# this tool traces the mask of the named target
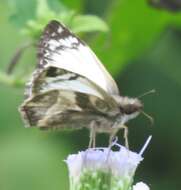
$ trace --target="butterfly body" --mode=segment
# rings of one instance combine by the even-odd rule
[[[73,34],[63,25],[56,21],[51,21],[45,29],[40,41],[38,48],[38,64],[36,69],[27,85],[25,93],[26,98],[20,108],[20,111],[23,119],[28,127],[35,126],[44,129],[51,129],[55,128],[62,129],[78,129],[84,127],[89,128],[96,133],[106,133],[113,134],[117,132],[119,128],[122,128],[127,121],[136,117],[140,112],[143,106],[141,102],[136,98],[131,98],[120,96],[118,88],[115,82],[95,55],[86,44]]]

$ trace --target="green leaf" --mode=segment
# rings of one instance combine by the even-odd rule
[[[108,16],[108,21],[107,22],[111,30],[109,35],[102,34],[94,41],[92,45],[98,55],[107,66],[111,72],[115,74],[120,72],[127,64],[134,60],[148,50],[151,46],[160,36],[165,29],[171,24],[177,22],[181,19],[181,14],[174,14],[164,11],[160,11],[155,9],[148,5],[147,1],[139,0],[123,0],[121,1],[115,0],[113,5],[109,11]],[[97,44],[105,44],[104,49],[100,48]]]
[[[55,11],[51,10],[48,3],[47,4],[47,0],[39,0],[37,3],[36,15],[36,19],[32,20],[31,19],[27,21],[25,27],[21,30],[23,34],[27,35],[28,36],[34,40],[37,40],[39,38],[44,27],[49,21],[56,18],[56,14]]]
[[[97,17],[98,16],[88,15],[76,15],[74,10],[67,9],[60,1],[56,0],[52,1],[48,0],[35,0],[29,1],[32,3],[25,3],[19,4],[18,0],[12,1],[14,0],[10,0],[12,3],[16,14],[13,15],[12,19],[16,24],[19,23],[19,28],[22,33],[31,38],[31,40],[36,41],[40,36],[45,25],[51,20],[57,20],[64,23],[65,24],[76,33],[81,32],[103,31],[105,31],[104,32],[108,30],[108,28],[104,21]],[[23,17],[26,13],[28,16]],[[81,1],[76,2],[80,4]],[[28,14],[31,12],[32,16]],[[20,0],[20,2],[23,1],[24,0]]]
[[[75,11],[71,10],[67,11],[65,11],[61,12],[58,16],[57,14],[57,19],[55,19],[65,24],[66,26],[71,28],[71,23],[73,18],[76,14]]]
[[[8,75],[5,73],[0,71],[0,84],[4,84],[9,86],[18,87],[24,87],[26,79],[21,76],[20,78],[20,76]]]
[[[59,12],[65,11],[69,8],[66,7],[62,1],[56,0],[51,1],[53,0],[47,0],[48,6],[49,6],[51,10],[53,10],[58,13]]]
[[[25,1],[23,0],[10,0],[8,1],[10,9],[10,14],[12,11],[12,15],[11,13],[9,19],[15,26],[19,27],[23,26],[27,21],[27,20],[35,18],[36,10],[36,0]]]
[[[62,3],[71,9],[73,9],[77,11],[83,10],[82,9],[85,2],[84,0],[70,0],[72,1],[68,0],[60,0],[58,1]]]
[[[29,20],[33,20],[38,18],[36,17],[46,17],[46,18],[50,17],[50,15],[54,14],[59,11],[61,12],[67,10],[67,8],[58,0],[32,0],[28,1],[20,0],[9,0],[8,3],[9,1],[10,12],[12,12],[12,14],[10,14],[9,20],[16,26],[19,28],[24,26]]]
[[[47,0],[40,0],[37,2],[37,6],[36,17],[39,18],[40,18],[45,16],[45,13],[51,14],[49,13],[52,12],[49,7],[47,3]]]
[[[76,33],[83,32],[87,32],[100,31],[104,32],[108,31],[108,27],[106,23],[103,20],[96,16],[92,15],[79,15],[74,17],[71,23],[71,29]]]

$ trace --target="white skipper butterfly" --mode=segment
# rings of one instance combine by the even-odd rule
[[[106,133],[110,134],[110,142],[111,142],[120,128],[124,128],[125,132],[126,146],[128,146],[127,135],[127,128],[124,124],[129,120],[134,118],[142,111],[143,105],[137,98],[131,98],[120,96],[117,85],[96,56],[87,45],[78,38],[63,25],[56,21],[51,21],[45,28],[38,46],[38,64],[36,69],[27,85],[26,92],[25,91],[26,98],[20,109],[21,114],[28,127],[35,126],[44,129],[52,128],[65,129],[76,129],[85,127],[90,129],[90,139],[89,146],[95,146],[95,137],[96,133]]]

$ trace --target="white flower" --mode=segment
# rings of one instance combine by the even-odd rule
[[[149,137],[142,149],[139,153],[133,152],[122,146],[116,143],[113,143],[113,146],[119,146],[119,151],[113,151],[109,148],[99,148],[89,149],[85,151],[82,151],[77,154],[69,155],[66,161],[68,166],[70,179],[71,183],[71,187],[77,186],[71,189],[81,189],[80,187],[83,180],[85,185],[86,179],[92,179],[94,185],[96,179],[96,183],[101,180],[101,176],[105,175],[110,176],[111,184],[110,189],[118,190],[121,189],[129,189],[133,181],[133,177],[136,169],[139,164],[143,159],[142,155],[152,137]],[[143,183],[137,183],[133,188],[133,190],[150,190],[146,185],[144,187]],[[104,176],[102,179],[106,178]],[[97,188],[92,188],[95,189]]]
[[[132,177],[132,176],[138,165],[143,158],[138,154],[134,152],[127,150],[125,147],[121,146],[120,150],[115,152],[109,149],[110,148],[96,149],[89,149],[85,151],[82,151],[77,154],[71,155],[69,155],[66,161],[68,165],[70,177],[71,176],[78,179],[83,169],[85,170],[89,170],[93,171],[98,170],[106,172],[111,172],[114,176],[127,178],[128,177]]]
[[[133,174],[135,170],[138,165],[143,159],[141,155],[142,155],[147,146],[151,139],[151,136],[150,136],[141,150],[140,153],[133,152],[120,145],[116,143],[113,144],[119,146],[120,150],[118,151],[112,151],[111,149],[107,148],[101,148],[89,149],[85,151],[82,151],[77,154],[73,154],[68,156],[66,162],[68,165],[69,172],[70,176],[77,177],[81,174],[81,169],[96,170],[110,171],[116,176],[129,176]]]
[[[150,189],[146,184],[142,182],[137,182],[139,183],[135,183],[137,184],[133,186],[133,190],[150,190]]]
[[[71,189],[76,190],[85,189],[81,187],[85,185],[90,187],[90,189],[96,189],[100,184],[102,180],[108,179],[109,178],[104,186],[107,186],[108,189],[120,190],[125,189],[130,189],[131,185],[133,181],[134,174],[139,164],[143,159],[142,155],[152,137],[149,137],[142,149],[139,153],[133,152],[122,146],[114,142],[112,146],[119,146],[119,151],[113,151],[109,148],[99,148],[89,149],[85,151],[82,151],[77,154],[69,155],[66,161],[69,170],[70,184]],[[133,190],[150,190],[146,185],[142,183],[138,183],[133,188]],[[91,184],[94,185],[95,186],[91,186]]]

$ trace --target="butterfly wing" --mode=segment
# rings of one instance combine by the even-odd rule
[[[32,78],[30,83],[31,85],[27,88],[26,93],[25,92],[27,98],[47,91],[52,90],[58,89],[61,90],[69,90],[83,93],[93,95],[105,100],[109,104],[113,111],[118,109],[117,103],[115,101],[112,97],[105,92],[105,91],[92,81],[85,77],[67,70],[60,68],[59,68],[52,66],[48,66],[45,68],[40,70],[36,70]]]
[[[104,67],[96,57],[94,53],[78,38],[62,25],[56,21],[52,21],[46,27],[39,44],[38,56],[39,60],[37,68],[34,73],[32,78],[27,86],[26,93],[26,99],[20,108],[21,113],[28,126],[36,126],[42,128],[62,128],[62,126],[69,128],[79,126],[87,126],[93,120],[103,118],[107,121],[106,117],[113,118],[120,112],[117,104],[110,94],[118,94],[118,89],[114,81]]]
[[[67,70],[72,72],[77,73],[87,78],[92,81],[109,94],[113,94],[118,95],[119,93],[118,88],[115,82],[96,56],[87,45],[83,42],[71,32],[63,25],[56,21],[51,21],[46,27],[40,41],[39,45],[38,56],[39,60],[38,64],[38,68],[45,68],[48,66],[53,66]]]
[[[48,66],[40,71],[36,72],[33,77],[31,82],[32,86],[28,88],[27,94],[27,98],[20,108],[21,113],[23,118],[28,126],[35,126],[43,128],[49,128],[51,125],[51,128],[73,128],[74,124],[76,129],[78,125],[79,127],[86,126],[93,120],[99,117],[104,115],[106,121],[106,116],[110,117],[119,114],[119,109],[117,104],[112,97],[107,94],[104,90],[85,77],[75,73],[59,68],[52,66]]]
[[[96,96],[79,92],[68,90],[48,90],[50,91],[43,92],[37,95],[33,96],[27,99],[21,106],[20,111],[26,123],[26,127],[36,126],[42,128],[64,128],[68,129],[72,128],[74,129],[82,127],[88,127],[88,126],[92,120],[104,118],[105,121],[109,115],[109,111],[111,115],[112,114],[110,105],[104,100]]]

